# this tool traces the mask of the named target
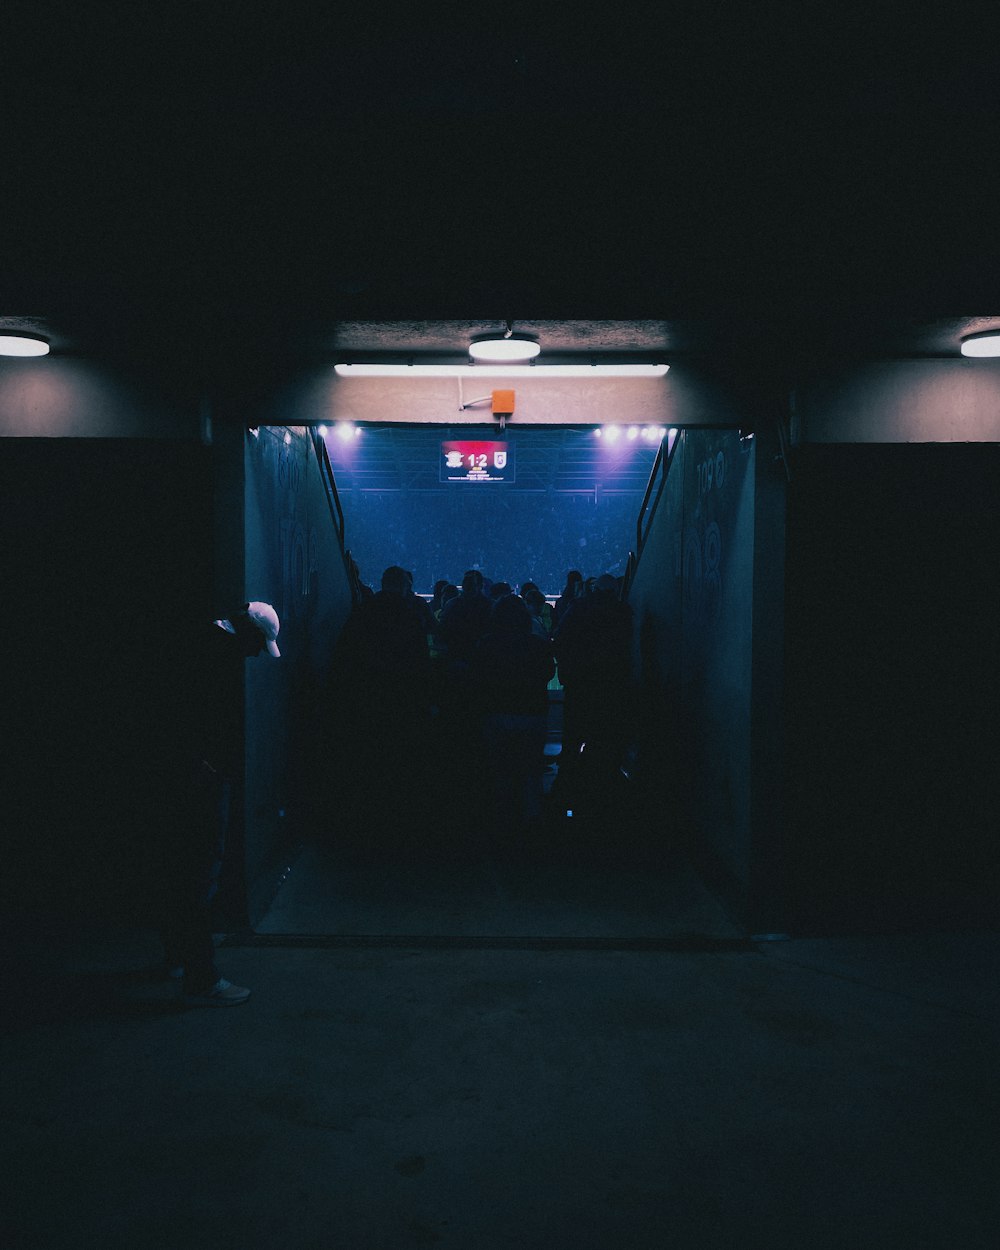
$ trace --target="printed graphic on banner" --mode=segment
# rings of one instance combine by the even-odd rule
[[[514,482],[514,445],[508,442],[492,441],[446,441],[441,443],[440,480],[444,482]]]

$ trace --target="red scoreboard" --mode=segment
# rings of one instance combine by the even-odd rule
[[[440,456],[440,481],[445,482],[514,482],[514,445],[505,441],[462,441],[442,441]]]

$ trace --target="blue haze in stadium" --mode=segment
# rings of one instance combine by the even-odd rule
[[[347,440],[331,429],[326,438],[346,520],[346,543],[360,566],[362,579],[377,589],[382,569],[395,563],[413,572],[416,591],[429,594],[437,580],[446,578],[458,584],[465,569],[477,566],[487,577],[517,585],[532,579],[546,595],[558,595],[570,568],[580,569],[584,576],[624,573],[628,552],[635,546],[635,522],[659,441],[638,433],[630,438],[625,430],[614,443],[596,436],[594,427],[511,427],[501,433],[493,426],[366,426]],[[442,483],[439,472],[441,442],[455,439],[505,439],[515,446],[516,477],[513,482]]]

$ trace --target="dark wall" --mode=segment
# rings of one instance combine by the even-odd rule
[[[992,915],[997,902],[996,837],[1000,816],[995,747],[999,709],[997,552],[1000,541],[1000,449],[994,446],[930,445],[803,447],[796,452],[789,498],[787,605],[788,837],[784,853],[787,895],[796,905],[795,921],[801,929],[966,923]]]
[[[679,436],[662,492],[652,498],[651,511],[643,520],[645,539],[640,562],[629,592],[629,601],[633,609],[634,671],[636,682],[636,739],[638,746],[635,776],[641,783],[648,811],[647,834],[651,846],[671,850],[686,845],[692,836],[692,823],[687,810],[690,768],[686,728],[689,718],[682,709],[683,593],[682,564],[684,495],[684,466],[689,435]]]
[[[205,619],[211,608],[212,553],[208,541],[212,502],[210,452],[196,442],[31,438],[0,441],[0,491],[4,640],[3,721],[4,811],[3,872],[5,913],[37,911],[94,916],[140,907],[155,855],[143,817],[142,745],[152,732],[149,691],[183,666],[183,658],[153,641],[166,614],[179,623]]]
[[[705,870],[741,906],[745,906],[751,860],[751,729],[753,589],[755,548],[755,444],[732,431],[684,431],[649,531],[630,597],[637,619],[637,664],[643,704],[644,773],[663,778],[663,814],[666,836],[682,834]]]
[[[194,442],[117,439],[10,439],[0,441],[5,660],[3,685],[4,835],[1,846],[4,914],[148,919],[157,902],[167,849],[158,841],[145,774],[165,727],[158,712],[186,677],[180,632],[235,608],[246,597],[270,600],[281,615],[280,661],[259,657],[245,664],[246,786],[237,788],[230,844],[217,908],[220,924],[242,923],[266,906],[277,859],[302,828],[309,799],[312,719],[329,652],[349,608],[349,586],[314,454],[304,433],[263,431],[257,441],[239,427],[219,427],[213,448]]]
[[[263,426],[257,433],[244,434],[245,496],[245,596],[273,603],[281,621],[278,661],[263,654],[246,664],[246,744],[245,839],[242,860],[246,876],[246,919],[255,920],[265,910],[283,865],[282,856],[303,836],[309,823],[314,770],[324,765],[314,757],[316,718],[324,714],[320,702],[332,648],[350,609],[349,585],[314,450],[305,431]]]

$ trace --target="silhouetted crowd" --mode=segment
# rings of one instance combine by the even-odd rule
[[[337,793],[330,796],[349,828],[367,831],[379,844],[396,850],[431,826],[468,818],[468,826],[529,835],[542,819],[546,740],[549,732],[550,690],[562,690],[563,713],[560,776],[585,749],[590,761],[619,757],[627,734],[628,693],[631,686],[632,611],[621,597],[622,582],[609,574],[586,579],[577,569],[568,572],[562,594],[550,604],[533,581],[522,582],[517,590],[505,581],[493,582],[476,569],[466,570],[459,584],[440,578],[429,601],[414,592],[412,575],[399,566],[385,568],[377,592],[357,578],[358,598],[335,646],[329,695]]]
[[[625,555],[631,543],[641,493],[602,493],[597,507],[592,494],[546,496],[535,492],[508,492],[506,487],[485,496],[477,488],[455,487],[456,494],[432,492],[404,492],[400,495],[344,489],[342,500],[354,552],[377,591],[380,572],[385,564],[396,564],[413,572],[416,587],[428,592],[437,579],[449,573],[448,580],[460,586],[463,568],[475,568],[518,587],[520,579],[529,577],[551,598],[562,588],[566,568],[618,574],[624,571]]]

